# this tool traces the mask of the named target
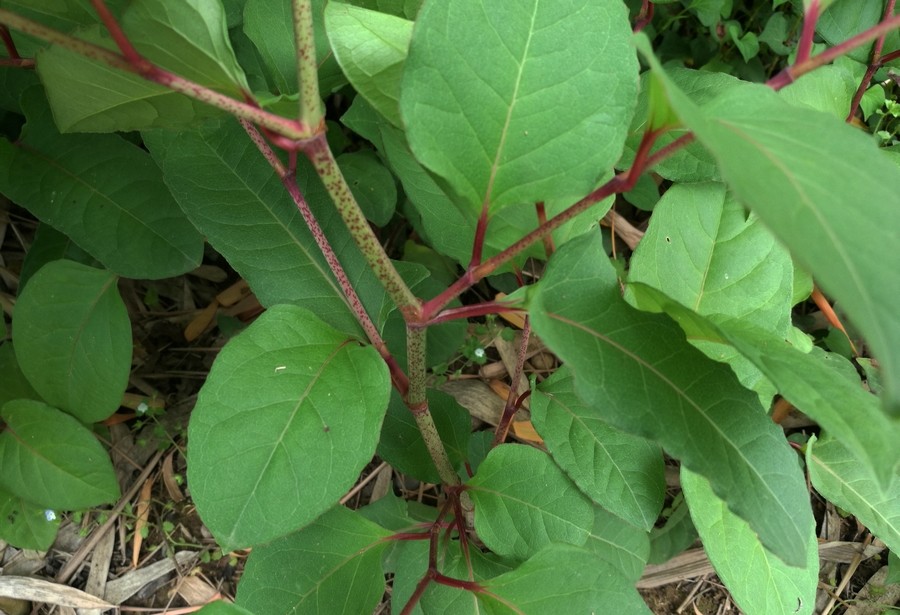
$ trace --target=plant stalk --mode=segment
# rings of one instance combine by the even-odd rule
[[[390,260],[359,207],[337,164],[329,148],[324,133],[307,142],[303,150],[311,162],[326,188],[354,240],[371,268],[408,323],[419,319],[420,301],[415,297]]]
[[[292,13],[296,47],[297,51],[297,80],[300,93],[299,100],[299,120],[302,125],[314,127],[318,133],[325,123],[321,107],[316,59],[314,30],[312,14],[312,8],[310,0],[292,0]]]
[[[413,415],[423,438],[423,440],[442,481],[446,485],[460,485],[461,481],[452,466],[429,409],[426,393],[426,329],[407,326],[407,347],[409,386],[406,403]]]
[[[138,75],[148,80],[227,112],[239,118],[249,120],[285,137],[295,140],[309,139],[313,132],[307,127],[295,121],[265,111],[256,106],[237,100],[179,76],[149,63],[145,59],[137,66],[128,61],[124,56],[103,47],[75,38],[4,9],[0,9],[0,23],[88,58],[99,61],[114,68]]]

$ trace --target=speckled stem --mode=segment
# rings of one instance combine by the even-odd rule
[[[407,322],[419,320],[420,303],[403,280],[388,257],[354,198],[329,148],[324,133],[306,143],[303,150],[311,162],[326,188],[354,240],[371,268],[401,312]]]
[[[315,128],[319,127],[324,120],[322,112],[318,82],[317,64],[311,2],[307,0],[292,0],[292,12],[296,47],[297,51],[297,79],[300,92],[299,103],[299,119],[302,124]]]
[[[426,329],[407,326],[407,351],[408,363],[407,370],[409,377],[409,388],[406,402],[414,417],[424,440],[425,444],[443,482],[449,485],[460,485],[460,480],[450,461],[443,443],[438,433],[428,406],[425,383],[426,371]]]

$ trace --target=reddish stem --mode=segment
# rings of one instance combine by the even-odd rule
[[[496,301],[487,301],[481,303],[462,306],[455,308],[450,308],[443,310],[431,319],[423,323],[414,325],[417,329],[453,320],[473,318],[493,314],[505,312],[524,312],[524,310]]]
[[[152,69],[153,64],[143,57],[132,44],[108,8],[105,4],[104,0],[91,0],[93,6],[104,25],[124,57],[135,69],[140,74],[146,74]]]
[[[863,96],[876,72],[882,66],[881,55],[886,37],[886,33],[877,38],[873,46],[870,63],[853,97],[846,120],[850,123],[855,116]],[[895,0],[887,0],[883,14],[882,21],[888,18],[894,13]]]
[[[505,441],[513,418],[523,397],[517,395],[518,386],[523,373],[530,333],[530,319],[526,316],[521,340],[517,354],[515,369],[511,379],[505,407],[497,426],[491,448],[495,447]]]
[[[650,131],[645,133],[631,167],[626,171],[615,176],[606,183],[576,203],[538,227],[504,250],[476,267],[468,269],[460,278],[444,291],[432,299],[422,304],[420,322],[427,322],[442,308],[457,296],[560,226],[610,195],[630,190],[648,166],[648,153],[661,131]],[[666,155],[670,154],[678,148],[671,148]],[[657,162],[663,157],[655,157],[651,159]]]
[[[552,233],[543,238],[544,250],[548,260],[555,250],[555,249]],[[546,224],[547,221],[545,204],[542,200],[541,202],[536,203],[536,211],[539,225]]]
[[[17,50],[15,43],[12,38],[9,30],[6,25],[0,24],[0,40],[1,38],[10,60],[20,60],[22,59]]]
[[[633,32],[636,33],[641,31],[652,21],[655,5],[649,0],[642,0],[642,5],[633,27]]]
[[[481,263],[483,252],[483,248],[486,236],[487,229],[489,222],[488,205],[486,201],[483,205],[476,227],[471,258],[469,265],[470,269]]]
[[[296,152],[291,152],[291,166],[287,170],[255,126],[244,120],[239,121],[253,142],[278,175],[302,216],[357,319],[372,344],[388,366],[394,386],[401,395],[406,395],[409,384],[408,378],[388,349],[368,314],[322,229],[297,186],[295,172]]]
[[[900,58],[900,50],[896,50],[890,53],[883,55],[879,63],[879,67],[889,63],[899,58]]]
[[[776,91],[789,85],[805,74],[819,67],[829,63],[852,50],[865,44],[895,29],[900,27],[900,15],[895,15],[888,19],[840,44],[826,50],[822,53],[803,62],[787,67],[765,83]]]
[[[808,60],[812,48],[816,25],[819,17],[820,11],[819,0],[812,0],[804,14],[803,24],[799,41],[795,64],[799,64]]]
[[[26,59],[22,58],[17,59],[7,58],[0,58],[0,66],[6,66],[16,68],[30,69],[34,68],[35,64],[35,60],[30,58]]]

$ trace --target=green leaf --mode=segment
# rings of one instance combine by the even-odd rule
[[[180,0],[176,2],[165,0],[132,0],[121,19],[123,29],[140,53],[159,66],[202,85],[240,99],[249,89],[243,71],[237,61],[229,40],[225,11],[221,3],[204,0]]]
[[[817,491],[837,506],[852,513],[895,553],[900,552],[900,477],[896,473],[888,487],[882,487],[869,467],[860,462],[841,442],[829,436],[818,442],[813,436],[807,444],[806,457],[810,478]]]
[[[14,350],[13,344],[9,341],[0,345],[0,378],[0,408],[8,401],[16,399],[40,399],[39,395],[34,389],[20,369]]]
[[[628,523],[600,506],[594,506],[595,518],[594,523],[584,547],[591,551],[599,558],[609,563],[612,568],[620,572],[631,582],[637,582],[642,575],[650,553],[650,542],[648,533]]]
[[[590,501],[577,490],[549,456],[536,449],[522,445],[507,444],[495,447],[481,464],[476,475],[467,484],[472,500],[475,504],[475,527],[479,537],[493,551],[502,556],[526,559],[551,542],[564,542],[577,545],[585,544],[593,522],[593,513]]]
[[[790,312],[792,295],[793,269],[789,254],[754,215],[749,216],[718,182],[717,183],[677,184],[668,190],[655,209],[650,224],[630,263],[629,282],[642,282],[656,288],[699,314],[752,322],[784,337],[791,325]],[[744,386],[758,391],[764,403],[768,403],[775,391],[758,369],[732,349],[723,348],[721,344],[709,344],[700,339],[691,339],[693,343],[710,358],[730,364]]]
[[[790,315],[793,273],[789,254],[755,216],[747,214],[719,183],[673,184],[656,206],[648,228],[633,256],[629,270],[629,282],[641,282],[659,289],[673,299],[699,313],[746,321],[783,335],[791,325]]]
[[[650,287],[635,283],[631,288],[639,306],[652,311],[664,311],[678,321],[690,340],[702,340],[711,347],[729,344],[763,372],[786,399],[825,428],[831,430],[861,458],[866,461],[885,485],[889,481],[898,462],[893,452],[900,435],[900,424],[889,419],[880,410],[877,398],[862,389],[853,366],[840,356],[813,349],[808,354],[794,347],[783,338],[739,320],[706,319]]]
[[[60,523],[59,516],[54,511],[33,505],[21,498],[0,490],[0,538],[18,548],[45,551],[54,543]]]
[[[14,145],[0,138],[0,192],[28,209],[43,222],[64,233],[110,270],[125,277],[157,279],[179,275],[196,267],[202,258],[203,239],[186,219],[162,182],[161,173],[146,152],[116,135],[59,135],[54,128],[49,111],[39,89],[33,88],[22,97],[28,120],[23,138]]]
[[[338,2],[329,2],[325,8],[325,24],[335,57],[351,84],[372,106],[395,126],[402,129],[399,106],[401,74],[412,34],[413,22],[388,14]]]
[[[358,204],[368,220],[377,226],[384,226],[392,219],[397,203],[397,195],[396,184],[392,174],[374,155],[361,152],[354,152],[338,156],[337,161],[344,176]]]
[[[109,272],[90,268],[74,262],[61,260],[48,263],[31,280],[17,301],[14,335],[16,355],[22,371],[43,399],[87,423],[99,421],[114,413],[120,404],[127,385],[131,367],[132,345],[131,324],[124,304],[118,293],[116,276]]]
[[[808,354],[801,353],[782,340],[775,339],[761,331],[737,322],[722,323],[721,328],[733,345],[745,356],[760,368],[778,388],[782,396],[833,434],[872,469],[883,486],[889,483],[900,461],[897,457],[897,444],[900,440],[900,422],[888,418],[880,410],[877,398],[864,390],[856,377],[851,381],[836,375],[841,367],[853,374],[853,366],[840,356],[819,351]]]
[[[6,403],[0,411],[0,415],[6,421],[6,428],[0,435],[0,465],[5,469],[0,475],[0,488],[36,506],[58,510],[79,510],[115,501],[120,494],[114,471],[108,455],[92,433],[74,418],[42,402],[30,400],[15,400]]]
[[[165,181],[193,224],[204,233],[210,243],[249,284],[264,306],[292,303],[308,308],[331,325],[355,333],[359,327],[339,286],[295,205],[277,176],[238,124],[232,121],[210,123],[195,131],[185,131],[173,136],[159,132],[145,133],[145,140],[154,157],[163,169]],[[300,189],[325,232],[346,271],[358,273],[351,280],[365,301],[365,290],[375,288],[383,299],[384,294],[353,243],[338,213],[309,165],[303,161],[297,166]]]
[[[576,7],[557,3],[466,0],[462,1],[426,3],[418,15],[404,71],[401,93],[401,109],[412,151],[424,165],[445,179],[470,207],[479,212],[483,205],[494,211],[507,205],[538,202],[555,198],[573,201],[593,190],[601,174],[619,159],[637,92],[637,62],[630,44],[631,30],[624,5],[616,0],[599,0]]]
[[[738,606],[746,613],[761,613],[776,615],[807,615],[812,613],[815,605],[819,566],[815,524],[811,508],[804,512],[804,520],[809,536],[805,553],[805,564],[800,567],[787,566],[763,547],[755,533],[746,522],[729,511],[726,503],[714,494],[708,481],[682,467],[681,483],[694,523],[700,534],[705,549],[719,577],[725,584]]]
[[[567,615],[573,613],[598,613],[609,612],[610,606],[614,604],[615,612],[622,615],[647,614],[651,612],[633,586],[620,572],[584,549],[569,545],[554,544],[545,548],[516,569],[484,583],[487,593],[477,594],[488,615],[524,614],[531,615]]]
[[[831,45],[836,45],[843,42],[866,29],[874,26],[881,21],[883,7],[876,3],[863,3],[845,1],[835,2],[822,13],[816,23],[816,32]],[[847,53],[849,57],[860,62],[867,63],[870,59],[872,47],[871,43],[854,49]],[[900,48],[900,36],[895,30],[889,32],[884,42],[886,51]]]
[[[212,603],[208,603],[198,611],[198,615],[254,615],[252,612],[241,607],[223,600],[218,600]]]
[[[891,414],[900,414],[900,312],[892,307],[900,291],[900,251],[892,249],[900,243],[900,210],[892,205],[900,191],[900,169],[881,153],[867,136],[828,115],[792,106],[764,85],[745,84],[728,89],[701,111],[672,83],[667,81],[668,98],[685,123],[716,158],[731,190],[781,239],[826,292],[833,295],[871,345],[882,366],[885,377],[885,407]],[[847,160],[853,160],[855,172],[847,174]],[[865,205],[865,216],[858,213],[858,203]],[[648,61],[656,62],[648,50]]]
[[[791,25],[789,20],[783,12],[775,12],[770,15],[762,32],[759,36],[759,41],[767,44],[774,53],[783,56],[788,56],[792,48],[786,45],[790,40]]]
[[[759,52],[759,41],[755,33],[749,32],[743,35],[741,25],[736,21],[733,20],[726,23],[726,30],[730,38],[737,48],[743,58],[745,63],[757,56]]]
[[[575,394],[575,382],[571,371],[564,366],[535,390],[531,402],[532,422],[557,463],[588,497],[637,527],[649,531],[653,526],[662,507],[665,488],[662,453],[658,446],[647,441],[624,433],[605,424],[602,410],[584,404]]]
[[[195,120],[219,112],[214,109],[158,84],[146,80],[136,74],[115,69],[93,59],[55,45],[37,54],[37,69],[54,113],[54,119],[61,132],[110,132],[186,126]],[[105,29],[98,25],[84,27],[73,33],[80,39],[114,50],[115,46]]]
[[[752,393],[740,386],[728,367],[711,361],[687,343],[678,325],[663,316],[638,312],[627,305],[621,297],[617,278],[598,238],[588,235],[568,242],[553,255],[529,311],[536,334],[569,365],[575,375],[576,393],[590,406],[604,409],[603,418],[614,427],[658,442],[670,454],[682,460],[683,464],[713,480],[714,491],[726,498],[732,510],[749,521],[765,545],[790,564],[802,565],[807,539],[805,530],[793,516],[809,507],[803,492],[803,476],[779,428],[767,418]]]
[[[400,179],[406,194],[421,217],[421,227],[419,231],[438,252],[452,258],[463,266],[467,266],[471,258],[472,242],[477,225],[478,211],[449,197],[412,155],[401,131],[383,124],[379,130],[385,153],[390,166]],[[495,255],[535,228],[538,222],[534,207],[508,207],[493,215],[486,233],[483,253],[484,259]],[[553,234],[554,240],[559,246],[571,237],[597,227],[595,222],[606,213],[613,203],[612,198],[603,200],[560,227]],[[522,253],[514,262],[523,267],[527,257],[545,257],[542,245],[536,245]],[[546,204],[547,217],[563,212],[572,202],[563,200],[554,200]],[[454,232],[448,233],[447,228],[453,228]]]
[[[344,334],[329,327],[310,312],[295,306],[275,305],[225,346],[214,364],[193,411],[189,429],[189,480],[200,515],[224,549],[261,544],[308,524],[329,508],[351,487],[373,455],[388,399],[390,381],[386,366],[373,348],[360,346]]]
[[[257,613],[301,613],[330,615],[371,613],[384,593],[384,575],[380,563],[381,553],[389,543],[383,541],[390,533],[354,512],[339,506],[331,509],[310,526],[260,547],[255,547],[248,561],[238,589],[236,604]]]
[[[393,393],[383,425],[377,451],[378,456],[389,463],[394,468],[421,481],[436,484],[441,481],[415,420],[410,411],[398,394]],[[428,390],[429,409],[453,467],[466,458],[471,427],[471,418],[468,412],[450,396],[437,390]]]
[[[272,74],[278,94],[294,94],[298,92],[296,60],[297,56],[294,33],[291,0],[246,0],[244,7],[244,31],[256,46],[266,66]],[[330,93],[347,82],[331,52],[325,30],[324,19],[324,10],[325,0],[311,0],[320,91],[324,95]]]
[[[827,113],[844,121],[846,117],[853,97],[857,88],[859,79],[854,77],[845,66],[829,65],[821,67],[814,71],[802,76],[788,87],[779,91],[779,97],[794,105],[810,108]]]

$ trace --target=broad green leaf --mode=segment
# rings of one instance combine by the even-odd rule
[[[20,498],[0,489],[0,539],[4,540],[16,548],[44,551],[50,547],[55,539],[60,523],[59,516],[55,511],[36,506]]]
[[[845,41],[880,22],[884,8],[880,3],[855,2],[847,0],[841,0],[828,7],[820,16],[816,24],[816,32],[831,45],[836,45]],[[869,62],[871,55],[872,43],[854,49],[849,52],[848,56],[860,62]],[[896,30],[888,33],[884,45],[884,50],[891,50],[900,48],[900,38]]]
[[[308,524],[331,507],[351,487],[373,455],[388,399],[390,381],[386,366],[373,348],[363,346],[318,319],[313,313],[295,306],[275,305],[225,346],[214,364],[193,411],[189,428],[189,480],[200,515],[224,549],[265,543]]]
[[[564,542],[577,545],[585,544],[593,522],[593,511],[590,501],[580,493],[547,454],[526,445],[505,444],[494,448],[480,465],[477,474],[466,484],[475,507],[475,527],[479,537],[494,552],[502,556],[525,559],[552,542]]]
[[[145,151],[116,135],[61,135],[54,129],[50,113],[39,89],[33,88],[22,97],[28,120],[22,140],[12,144],[0,138],[0,192],[26,208],[43,222],[66,234],[79,246],[113,272],[125,277],[157,279],[179,275],[196,267],[202,258],[203,239],[185,217],[163,183],[160,171]]]
[[[119,406],[126,388],[131,367],[132,345],[131,323],[117,288],[117,278],[114,274],[61,259],[45,265],[31,280],[18,300],[13,334],[17,360],[22,371],[43,399],[86,423],[97,422],[113,414]]]
[[[0,408],[8,401],[16,399],[30,399],[39,400],[40,396],[34,389],[22,372],[15,354],[12,342],[6,342],[0,345]],[[5,324],[1,328],[5,328]]]
[[[895,553],[900,552],[900,475],[895,475],[887,488],[881,486],[871,470],[862,463],[840,442],[832,436],[819,441],[812,437],[806,446],[806,457],[810,478],[814,487],[826,498],[837,506],[852,513]]]
[[[292,303],[308,308],[331,325],[350,332],[358,331],[359,327],[340,288],[299,212],[277,176],[238,124],[232,121],[209,123],[196,131],[185,131],[173,136],[154,131],[145,135],[145,141],[163,170],[166,183],[193,224],[204,233],[210,243],[250,285],[264,306]],[[348,274],[357,273],[351,280],[365,300],[365,290],[375,288],[383,295],[374,276],[365,265],[336,210],[309,165],[302,162],[297,166],[300,188]]]
[[[651,613],[632,583],[617,570],[588,551],[571,545],[553,544],[539,552],[516,569],[484,583],[487,592],[478,595],[486,614],[493,615],[521,614],[528,615],[568,615],[574,613],[609,613],[612,606],[618,615],[642,615]]]
[[[602,417],[610,424],[629,433],[657,441],[668,453],[680,459],[683,464],[711,479],[715,492],[726,498],[731,509],[750,522],[764,544],[789,564],[802,565],[808,536],[794,515],[808,506],[803,490],[803,476],[779,428],[766,417],[753,393],[741,387],[728,367],[709,360],[687,342],[678,326],[666,317],[636,311],[623,301],[614,271],[597,237],[585,236],[568,242],[554,254],[528,311],[536,334],[569,365],[575,375],[576,392],[589,406],[603,410]]]
[[[438,484],[441,480],[422,438],[421,433],[412,414],[396,391],[392,396],[382,428],[377,450],[379,456],[397,470],[421,481]],[[457,465],[466,458],[469,435],[471,431],[471,418],[468,412],[451,396],[436,390],[428,390],[429,409],[453,466]]]
[[[338,2],[329,2],[325,9],[325,24],[335,57],[353,87],[380,113],[396,127],[403,127],[399,108],[400,82],[403,67],[412,34],[413,22],[385,13]]]
[[[243,71],[237,62],[229,40],[225,11],[221,3],[204,0],[180,0],[176,2],[165,0],[132,0],[121,19],[123,29],[140,53],[159,66],[202,85],[222,92],[239,99],[249,90]]]
[[[789,254],[755,216],[749,215],[726,191],[724,185],[717,183],[673,184],[656,206],[648,228],[634,254],[629,267],[629,282],[641,282],[659,289],[673,299],[702,315],[715,315],[750,322],[783,335],[791,325],[790,315],[793,273]]]
[[[699,314],[752,322],[784,337],[791,325],[790,312],[792,295],[793,269],[790,255],[754,215],[747,216],[745,211],[726,191],[724,185],[717,183],[675,184],[667,191],[655,209],[650,224],[630,263],[629,281],[645,283],[658,289]],[[757,369],[735,351],[695,339],[691,341],[710,358],[730,364],[743,385],[759,392],[766,405],[776,391]]]
[[[632,524],[647,531],[652,528],[662,507],[665,488],[662,453],[657,445],[622,432],[604,423],[602,410],[585,404],[576,396],[574,378],[571,371],[564,366],[535,390],[531,402],[532,422],[557,463],[588,497]]]
[[[768,88],[750,83],[728,89],[701,111],[675,85],[666,80],[658,64],[653,68],[663,77],[671,104],[694,134],[714,155],[731,190],[783,241],[825,292],[832,294],[871,345],[885,375],[885,407],[891,414],[900,414],[900,313],[893,305],[900,292],[900,249],[900,210],[893,205],[900,190],[900,169],[878,150],[873,141],[859,131],[826,114],[792,106]],[[847,173],[847,161],[853,160],[854,173]],[[657,62],[647,50],[648,62]]]
[[[98,61],[54,45],[38,54],[37,68],[54,113],[54,119],[61,132],[110,132],[185,126],[200,118],[216,113],[215,109],[134,74],[116,69]],[[103,27],[95,25],[80,29],[74,33],[80,39],[114,50],[115,45]]]
[[[42,508],[60,510],[79,510],[115,501],[119,496],[119,488],[112,465],[106,452],[91,432],[74,418],[42,402],[31,400],[14,400],[6,403],[0,411],[0,416],[6,423],[6,428],[0,435],[0,489]]]
[[[719,577],[730,591],[732,597],[743,612],[771,615],[807,615],[812,613],[815,605],[819,566],[815,524],[811,508],[804,512],[804,520],[809,536],[805,553],[805,564],[800,567],[787,566],[763,547],[755,533],[746,522],[729,511],[726,503],[715,495],[706,479],[683,468],[681,472],[681,483],[694,523],[703,541],[703,545]]]
[[[650,540],[647,532],[625,522],[619,517],[599,506],[594,506],[595,518],[594,523],[584,548],[591,551],[632,582],[637,582],[643,572],[650,554]]]
[[[384,575],[380,563],[381,552],[389,545],[384,540],[390,533],[354,512],[340,506],[330,510],[311,525],[300,531],[253,549],[239,586],[235,604],[256,613],[301,613],[329,615],[371,613],[384,593]]]
[[[859,79],[855,79],[846,66],[828,65],[819,68],[801,77],[791,85],[779,91],[779,96],[794,105],[818,110],[829,114],[843,121],[846,117],[853,97],[857,88]]]
[[[759,36],[759,41],[767,44],[775,54],[782,56],[787,56],[792,49],[785,44],[790,40],[792,27],[789,18],[782,12],[775,12],[770,15],[762,32]]]
[[[244,32],[256,46],[267,68],[271,72],[278,94],[293,94],[298,92],[296,60],[297,56],[292,15],[292,0],[246,0],[244,7]],[[323,96],[345,84],[346,80],[332,54],[326,34],[324,20],[324,10],[325,0],[311,0],[315,38],[315,50],[318,67],[319,88]]]
[[[690,340],[701,340],[710,347],[729,345],[738,351],[772,381],[782,396],[825,428],[834,431],[835,435],[871,467],[884,484],[888,483],[899,460],[894,453],[900,434],[900,424],[886,417],[879,407],[877,398],[863,390],[851,364],[838,355],[825,353],[818,348],[804,353],[779,336],[738,320],[707,319],[665,296],[654,288],[634,283],[630,288],[639,306],[650,311],[664,311],[678,322]]]
[[[401,131],[389,126],[380,126],[380,134],[386,156],[391,168],[398,176],[408,197],[421,217],[420,232],[437,252],[452,258],[463,266],[467,266],[471,259],[473,237],[477,226],[478,211],[450,197],[413,157]],[[483,253],[484,259],[495,255],[537,227],[538,221],[534,206],[506,208],[493,215],[486,233]],[[613,199],[605,199],[557,229],[553,234],[554,241],[560,245],[572,237],[596,227],[596,221],[604,215],[612,205]],[[555,200],[546,204],[548,218],[557,214],[573,203],[565,200]],[[545,257],[542,245],[536,245],[521,254],[515,262],[523,266],[527,257]],[[455,232],[446,232],[451,227]]]
[[[361,152],[354,152],[338,156],[337,161],[344,176],[358,204],[368,220],[377,226],[384,226],[392,219],[397,203],[397,193],[396,184],[392,174],[374,155]]]
[[[830,432],[873,470],[875,476],[884,486],[890,482],[900,461],[897,451],[897,444],[900,440],[900,421],[889,419],[880,409],[877,398],[863,389],[857,377],[852,380],[838,376],[840,369],[853,374],[853,365],[838,355],[816,352],[805,354],[761,331],[738,322],[730,322],[719,325],[730,342],[745,356],[758,366],[776,386],[783,397]]]
[[[502,0],[466,1],[425,3],[417,18],[402,81],[400,105],[412,151],[425,166],[446,180],[469,207],[478,212],[485,206],[494,211],[511,204],[533,203],[556,198],[573,202],[593,189],[601,175],[619,159],[637,92],[637,67],[625,5],[616,0],[599,0],[578,6],[534,0],[512,3]]]

